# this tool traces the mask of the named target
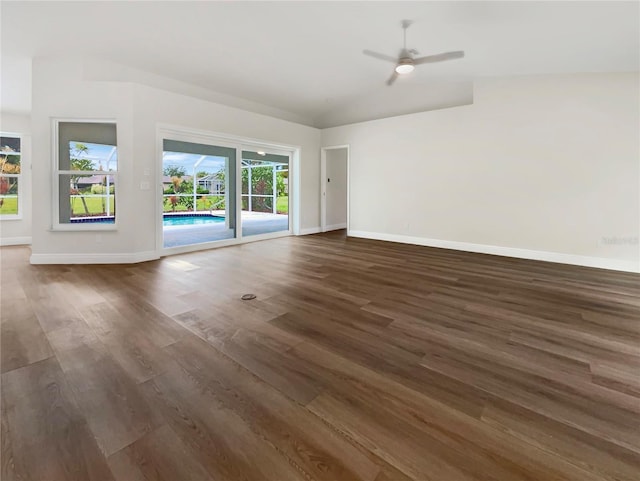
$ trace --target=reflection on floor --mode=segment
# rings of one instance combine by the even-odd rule
[[[234,230],[227,227],[225,223],[202,225],[166,226],[163,228],[164,248],[176,247],[181,246],[222,240],[234,238]],[[288,215],[248,212],[242,211],[242,235],[247,236],[284,231],[288,230]]]

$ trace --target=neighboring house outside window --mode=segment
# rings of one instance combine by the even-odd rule
[[[22,171],[21,146],[21,139],[19,135],[4,134],[0,134],[0,219],[17,219],[21,218],[22,209],[21,188]]]
[[[198,185],[202,188],[208,191],[209,194],[224,195],[225,183],[224,178],[220,178],[219,173],[207,175],[198,179]]]

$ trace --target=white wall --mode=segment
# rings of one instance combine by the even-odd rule
[[[21,136],[21,172],[22,176],[19,185],[19,201],[21,204],[21,219],[4,219],[0,220],[0,245],[31,244],[31,226],[32,222],[31,215],[31,134],[30,117],[26,115],[13,114],[4,112],[0,114],[0,131],[5,133],[18,134]]]
[[[350,234],[368,237],[597,266],[638,271],[640,148],[639,83],[638,73],[618,73],[484,79],[476,81],[473,105],[391,118],[322,130],[322,145],[350,144]]]
[[[326,230],[345,228],[347,221],[347,158],[348,152],[347,148],[340,148],[326,150]]]
[[[301,230],[319,226],[319,153],[320,131],[314,128],[140,85],[124,82],[85,80],[83,60],[39,57],[33,61],[33,102],[32,111],[33,155],[33,202],[45,207],[33,212],[32,263],[67,262],[131,262],[156,257],[156,205],[155,190],[140,190],[140,181],[153,181],[158,167],[156,148],[156,123],[160,122],[283,143],[301,147]],[[117,191],[117,230],[106,232],[51,232],[52,214],[50,203],[52,186],[51,117],[86,119],[115,119],[117,123],[119,172]]]
[[[135,177],[141,179],[145,168],[154,170],[157,165],[156,146],[156,125],[161,124],[169,124],[191,129],[229,134],[254,139],[300,147],[300,186],[293,186],[300,191],[300,222],[301,232],[317,229],[320,223],[320,189],[319,185],[320,171],[320,130],[299,124],[204,101],[190,97],[142,85],[136,85],[134,89],[134,109],[136,142],[135,157]],[[145,209],[144,216],[152,215],[154,192],[140,192],[145,198],[143,204],[150,209]],[[146,249],[150,247],[145,245],[140,247]]]
[[[145,86],[124,82],[85,80],[84,63],[73,59],[37,59],[33,63],[32,154],[33,206],[32,231],[34,262],[111,262],[147,259],[155,252],[155,193],[138,188],[147,168],[156,175],[156,122],[301,146],[301,231],[315,230],[319,224],[319,145],[351,144],[351,234],[419,243],[633,270],[638,270],[638,245],[640,209],[640,159],[638,74],[589,74],[477,80],[473,105],[409,115],[322,130]],[[51,232],[51,117],[116,119],[118,125],[119,163],[117,232]],[[29,236],[27,218],[13,230],[3,221],[1,238]],[[3,130],[28,129],[28,120],[2,115],[18,127],[3,124]]]
[[[163,91],[170,92],[196,98],[220,105],[224,105],[246,111],[257,113],[276,118],[306,125],[313,125],[313,120],[303,116],[275,107],[262,104],[245,99],[225,94],[174,79],[152,73],[113,62],[106,61],[102,59],[87,59],[84,63],[84,80],[130,82],[155,88]]]
[[[79,59],[38,58],[33,61],[32,129],[33,201],[34,206],[40,206],[33,209],[32,241],[32,262],[69,262],[83,258],[87,261],[126,261],[134,251],[133,243],[137,233],[137,223],[133,210],[119,209],[125,205],[135,205],[137,198],[133,189],[133,85],[124,83],[88,82],[83,81],[83,64]],[[119,169],[117,201],[118,230],[97,234],[93,232],[52,232],[52,149],[51,118],[88,119],[114,119],[117,123]]]

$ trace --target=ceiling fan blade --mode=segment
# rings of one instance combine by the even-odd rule
[[[464,51],[452,51],[454,52],[449,52],[433,55],[417,58],[413,60],[414,65],[439,62],[444,61],[456,59],[464,57]]]
[[[391,86],[395,81],[398,77],[398,73],[394,70],[392,74],[389,78],[386,83],[389,86]]]
[[[398,59],[387,55],[372,51],[368,50],[363,50],[363,54],[370,56],[374,58],[394,63],[398,63]]]

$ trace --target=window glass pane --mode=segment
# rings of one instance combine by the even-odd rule
[[[103,170],[107,170],[106,161],[110,152],[117,144],[117,129],[115,123],[76,122],[58,122],[58,170],[87,170],[86,165],[82,168],[72,168],[71,158],[82,159],[89,158],[95,165],[95,170],[99,170],[100,162],[103,162]],[[115,164],[108,167],[112,170],[116,170]],[[88,148],[88,152],[83,153],[84,147]],[[80,144],[78,150],[76,144]]]
[[[103,144],[75,141],[73,140],[69,142],[70,170],[87,171],[110,171],[112,172],[117,170],[117,151],[116,146]]]
[[[227,158],[216,155],[205,155],[182,152],[164,151],[163,156],[163,204],[164,212],[188,211],[225,210],[226,200],[225,194],[226,184]],[[213,149],[216,147],[203,145],[202,149]],[[200,145],[182,143],[190,146],[191,149]]]
[[[274,170],[273,166],[265,167],[252,166],[246,170],[250,170],[251,180],[251,190],[252,194],[263,195],[272,195],[273,189]]]
[[[0,215],[14,215],[18,214],[18,190],[19,178],[15,177],[0,176]]]
[[[241,183],[242,189],[241,194],[245,195],[249,193],[248,186],[248,170],[243,167],[242,170],[242,174]]]
[[[21,169],[20,142],[20,138],[10,137],[0,137],[0,173],[15,174],[21,174]]]
[[[206,144],[200,144],[167,139],[163,140],[163,202],[163,246],[168,248],[231,239],[236,238],[236,150],[232,148]]]
[[[60,197],[60,223],[115,223],[115,196],[116,180],[113,175],[83,175],[61,174],[59,187]]]
[[[21,139],[18,137],[10,137],[2,136],[0,139],[0,150],[3,152],[14,152],[21,153]]]
[[[242,214],[243,236],[247,236],[288,230],[288,177],[289,157],[262,151],[242,151]]]

